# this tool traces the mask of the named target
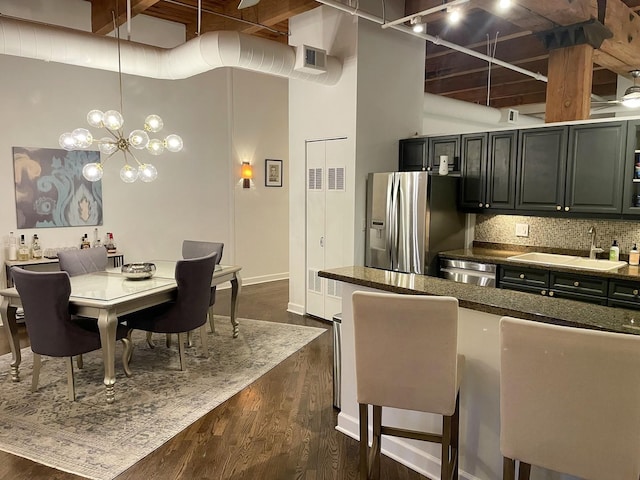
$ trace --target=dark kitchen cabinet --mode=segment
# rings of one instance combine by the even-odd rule
[[[625,146],[627,135],[627,122],[609,122],[600,123],[569,126],[569,140],[567,160],[567,171],[563,210],[580,213],[621,213],[624,171],[626,152]]]
[[[532,293],[537,293],[543,295],[547,295],[549,282],[549,271],[527,267],[514,266],[510,266],[501,265],[499,272],[499,288],[522,291]]]
[[[516,161],[517,145],[517,131],[501,131],[485,133],[461,135],[461,171],[462,175],[460,204],[461,208],[474,210],[481,209],[513,209],[515,202]]]
[[[629,214],[640,215],[640,120],[629,120],[627,128],[627,148],[625,157],[625,161],[622,202],[624,214]]]
[[[460,135],[450,135],[446,136],[428,137],[427,166],[427,171],[438,172],[440,164],[440,156],[444,155],[448,156],[449,165],[448,167],[449,173],[460,173]]]
[[[640,282],[636,281],[633,281],[614,279],[609,280],[608,295],[608,305],[639,310],[640,310]]]
[[[564,298],[603,305],[607,305],[608,279],[601,277],[591,276],[562,272],[550,272],[549,296],[559,298]]]
[[[519,131],[518,146],[518,177],[516,187],[516,209],[549,212],[561,210],[564,199],[564,188],[566,176],[566,160],[568,136],[568,127],[560,127],[534,128]]]
[[[413,138],[399,140],[399,171],[421,171],[426,170],[427,164],[427,152],[428,142],[427,137],[417,137]]]

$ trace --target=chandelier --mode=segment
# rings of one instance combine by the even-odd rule
[[[170,152],[177,152],[183,149],[183,142],[181,136],[174,134],[167,135],[164,139],[150,138],[149,133],[156,133],[163,129],[163,121],[160,116],[153,114],[147,116],[142,129],[136,129],[126,135],[123,129],[124,119],[122,114],[123,108],[122,81],[119,28],[116,24],[115,12],[112,12],[114,27],[117,34],[120,111],[110,110],[104,112],[96,109],[89,111],[87,115],[87,122],[91,127],[104,128],[109,135],[97,140],[87,128],[77,128],[70,132],[63,133],[59,138],[59,145],[67,151],[88,149],[92,144],[96,143],[100,152],[110,158],[119,152],[123,153],[125,164],[120,171],[120,178],[127,183],[132,183],[139,179],[144,182],[151,182],[157,178],[157,170],[152,164],[140,162],[134,153],[135,150],[145,150],[152,155],[156,156],[162,154],[166,149]],[[100,180],[103,175],[103,160],[84,165],[82,172],[84,177],[89,181],[94,182]]]

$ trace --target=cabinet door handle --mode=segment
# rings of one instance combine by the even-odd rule
[[[566,211],[569,211],[570,209],[570,207],[566,206],[568,207],[564,207],[565,212]]]
[[[579,287],[580,285],[581,284],[577,281],[575,281],[574,284],[575,287]]]
[[[639,292],[639,290],[635,289],[634,289],[632,293],[633,293],[634,296],[637,296]]]
[[[479,205],[478,206],[482,208],[483,207],[483,203],[479,203]]]
[[[554,292],[552,290],[550,293],[549,291],[549,296],[552,297],[554,296]]]
[[[430,165],[428,168],[427,166],[427,171],[431,171],[432,169],[432,168]]]
[[[557,204],[556,209],[558,211],[562,210],[562,208],[559,204],[558,206]]]
[[[485,208],[489,208],[490,206],[491,205],[487,203],[486,205],[485,203]]]
[[[525,279],[525,274],[521,273],[519,276],[520,279]]]
[[[321,247],[324,247],[324,237],[320,237],[320,242],[319,242]]]
[[[542,290],[541,293],[541,295],[545,296],[547,293],[547,291],[546,290]]]

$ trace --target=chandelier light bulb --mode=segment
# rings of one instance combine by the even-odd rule
[[[128,164],[125,164],[120,171],[120,179],[126,183],[133,183],[138,179],[139,175],[139,171]]]
[[[103,118],[103,123],[106,128],[110,130],[118,130],[123,127],[124,121],[122,116],[119,111],[113,110],[109,110],[104,113]]]
[[[171,152],[177,152],[182,150],[183,146],[183,141],[180,136],[175,134],[171,134],[166,137],[164,143],[167,149]]]
[[[98,141],[98,147],[100,152],[110,156],[118,150],[118,145],[114,139],[108,137],[104,137]]]
[[[163,121],[160,116],[153,114],[146,117],[144,126],[145,130],[152,132],[156,132],[160,131],[163,127]]]
[[[97,181],[101,179],[103,175],[103,169],[101,163],[89,163],[84,166],[82,172],[84,177],[89,181],[93,182]]]
[[[72,135],[75,142],[75,148],[85,149],[89,147],[93,141],[93,137],[91,133],[86,129],[82,128],[78,128],[72,131]]]
[[[131,132],[128,139],[130,145],[134,148],[138,149],[142,149],[146,148],[150,140],[148,135],[145,131],[137,129]]]
[[[103,119],[104,113],[99,110],[95,109],[88,112],[87,117],[87,121],[89,125],[96,128],[100,128],[104,127]]]
[[[164,146],[164,142],[158,139],[151,139],[146,147],[149,152],[153,155],[158,155],[162,154],[165,148]]]
[[[138,169],[140,180],[147,183],[154,181],[157,177],[158,173],[156,168],[151,164],[141,164]]]
[[[76,148],[75,143],[76,142],[73,136],[70,132],[66,132],[59,136],[59,145],[64,149],[68,151],[72,151]]]

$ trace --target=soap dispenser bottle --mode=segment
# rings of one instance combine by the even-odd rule
[[[636,243],[634,243],[632,248],[629,253],[629,265],[636,266],[640,265],[640,252],[637,247]]]
[[[610,247],[609,258],[610,261],[619,261],[619,246],[617,240],[614,239],[613,242],[612,246]]]

